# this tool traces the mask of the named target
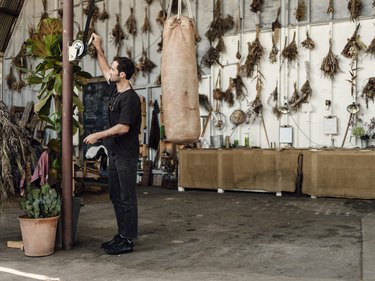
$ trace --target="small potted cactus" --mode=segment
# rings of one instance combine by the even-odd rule
[[[57,190],[51,188],[49,184],[44,184],[39,187],[27,187],[26,192],[21,202],[21,207],[25,214],[19,217],[24,250],[26,256],[46,256],[54,253],[55,246],[56,232],[58,219],[61,211],[61,196],[55,191]]]

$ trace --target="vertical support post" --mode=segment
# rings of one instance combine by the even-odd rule
[[[67,250],[72,249],[73,245],[72,230],[72,155],[72,104],[73,82],[73,68],[68,59],[69,44],[71,43],[73,30],[73,0],[67,0],[63,2],[63,78],[62,111],[62,197],[63,201],[62,210],[62,227],[63,231],[62,235],[63,241],[63,248]]]

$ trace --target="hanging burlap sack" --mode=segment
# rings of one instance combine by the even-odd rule
[[[195,24],[192,18],[190,3],[187,1],[189,13],[189,17],[181,15],[181,0],[178,1],[178,14],[167,18],[164,25],[163,38],[163,48],[161,62],[161,79],[162,85],[163,107],[165,133],[168,141],[178,144],[189,144],[194,142],[200,137],[200,122],[199,101],[195,38]],[[170,16],[170,8],[168,14]],[[170,0],[170,7],[172,2]]]

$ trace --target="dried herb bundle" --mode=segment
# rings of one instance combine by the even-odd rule
[[[367,53],[373,56],[375,55],[375,37],[374,37],[371,42],[366,51],[366,53]]]
[[[106,12],[105,2],[103,2],[103,12],[100,13],[99,20],[103,22],[110,17],[109,16],[109,15],[107,11]]]
[[[244,100],[246,98],[245,89],[247,92],[247,89],[244,83],[240,74],[240,64],[237,64],[237,69],[236,78],[234,78],[232,79],[236,94],[236,99],[240,101]]]
[[[332,41],[330,38],[329,43],[329,51],[327,55],[323,60],[320,68],[326,78],[334,79],[334,75],[340,70],[339,65],[338,56],[335,55],[332,50]]]
[[[215,88],[213,91],[213,99],[218,101],[222,101],[224,98],[224,92],[222,92],[220,88]]]
[[[334,12],[334,9],[333,0],[329,0],[329,3],[326,13],[329,14]]]
[[[256,30],[256,37],[255,39],[252,43],[248,42],[248,54],[244,65],[241,66],[242,72],[248,77],[252,77],[254,73],[255,67],[259,64],[261,59],[263,55],[264,49],[259,40],[260,29],[259,25],[257,25]]]
[[[374,101],[375,93],[375,77],[370,77],[368,81],[363,89],[362,94],[362,98],[363,96],[366,100],[366,106],[368,109],[368,101],[370,98],[373,102]]]
[[[234,96],[233,92],[234,86],[232,79],[233,78],[229,78],[229,83],[228,87],[224,93],[223,98],[223,100],[227,103],[228,107],[232,107],[234,104]]]
[[[142,74],[145,78],[146,75],[149,75],[153,68],[157,67],[156,66],[147,56],[147,52],[144,50],[143,49],[141,58],[139,60],[139,64],[138,62],[137,67],[141,72],[142,70]]]
[[[288,45],[286,45],[287,43],[287,37],[285,37],[285,46],[281,54],[282,55],[284,59],[286,59],[290,62],[295,61],[298,57],[298,49],[295,41],[295,37],[296,33],[294,32],[293,38],[292,42]]]
[[[297,9],[296,7],[294,15],[296,16],[297,21],[303,21],[305,19],[306,9],[306,5],[304,0],[298,0]]]
[[[348,7],[347,5],[350,15],[350,19],[353,21],[359,17],[362,7],[362,5],[361,0],[349,0],[348,3]]]
[[[142,33],[152,32],[151,31],[151,29],[149,20],[147,14],[147,6],[145,9],[145,14],[144,23],[141,29],[142,29]]]
[[[211,43],[217,39],[218,39],[222,38],[225,33],[226,32],[234,27],[234,21],[233,17],[229,15],[225,18],[222,17],[221,12],[221,0],[217,0],[215,6],[214,14],[214,18],[210,25],[210,26],[208,30],[205,34],[205,35]]]
[[[213,108],[207,96],[203,94],[199,94],[199,105],[204,108],[207,112],[212,112],[213,110]]]
[[[310,38],[309,33],[310,32],[306,31],[306,39],[300,44],[304,47],[311,50],[312,49],[314,49],[315,45],[314,41]]]
[[[119,14],[116,14],[116,23],[112,30],[110,34],[112,40],[114,44],[117,48],[121,47],[124,39],[127,38],[122,28],[120,23]]]
[[[352,36],[348,41],[343,50],[341,53],[344,57],[352,59],[356,59],[362,51],[365,51],[367,47],[360,39],[360,35],[358,33],[360,25],[361,24],[358,24]]]
[[[157,16],[156,21],[159,25],[163,26],[167,18],[167,12],[163,9],[159,11]]]
[[[263,81],[264,77],[262,73],[260,72],[259,67],[258,65],[257,67],[257,74],[256,79],[257,77],[256,86],[256,94],[257,92],[255,99],[251,102],[250,107],[250,111],[254,113],[256,117],[262,116],[261,115],[263,107],[262,103],[261,94],[263,87]]]
[[[278,108],[277,104],[279,93],[278,94],[278,89],[277,84],[273,92],[271,93],[269,98],[267,102],[270,106],[272,103],[272,113],[278,118],[276,119],[280,119],[281,115],[282,115],[279,109]]]
[[[220,65],[221,65],[219,62],[220,54],[221,53],[212,46],[210,46],[210,47],[207,51],[203,56],[201,60],[201,64],[206,65],[204,66],[210,67],[216,62]]]
[[[299,95],[298,99],[294,100],[293,102],[289,102],[291,108],[296,110],[296,109],[300,108],[302,103],[307,103],[309,99],[312,95],[312,89],[310,85],[309,79],[310,73],[310,66],[308,62],[307,61],[305,62],[306,68],[306,76],[307,78],[300,91],[300,95]]]
[[[10,70],[9,74],[5,77],[6,82],[9,90],[14,91],[16,91],[18,88],[18,83],[16,78],[13,72],[13,67],[11,67]]]
[[[127,28],[128,33],[134,36],[136,35],[137,31],[136,24],[136,20],[134,14],[134,10],[132,6],[130,9],[130,15],[126,21],[125,24],[126,30]]]
[[[250,6],[250,10],[255,13],[256,13],[261,10],[264,2],[264,0],[252,0],[252,2]]]
[[[295,81],[294,85],[294,89],[292,97],[288,100],[288,103],[293,111],[297,111],[300,108],[301,104],[302,103],[298,102],[299,98],[299,94],[296,83]]]
[[[272,62],[272,64],[277,62],[277,56],[279,52],[279,50],[276,44],[273,42],[272,48],[269,55],[269,60],[271,64]]]
[[[149,6],[150,5],[151,5],[153,1],[154,0],[145,0]]]

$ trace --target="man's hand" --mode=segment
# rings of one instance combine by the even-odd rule
[[[95,144],[101,137],[101,133],[99,132],[95,133],[94,133],[87,136],[83,141],[84,143],[89,144]]]
[[[101,50],[102,46],[101,48],[102,43],[102,39],[98,34],[94,33],[92,33],[91,36],[90,40],[97,50]]]

